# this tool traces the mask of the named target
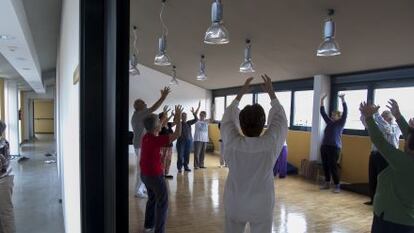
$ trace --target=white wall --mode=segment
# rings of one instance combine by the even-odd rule
[[[133,104],[136,99],[141,98],[150,106],[158,100],[160,96],[160,91],[163,87],[168,86],[171,79],[171,76],[162,73],[145,66],[139,65],[139,69],[142,75],[136,76],[130,76],[129,110],[130,120],[134,111]],[[207,112],[208,118],[210,117],[211,99],[211,91],[201,88],[179,79],[179,86],[171,86],[172,93],[169,95],[164,104],[171,106],[178,104],[184,105],[183,106],[188,115],[189,119],[192,119],[192,114],[190,113],[191,107],[197,107],[198,101],[201,100],[201,106],[200,111],[203,110]],[[161,107],[158,112],[162,112],[162,107]],[[130,152],[133,152],[131,145]]]
[[[18,95],[17,80],[6,80],[5,83],[5,97],[4,95],[5,101],[5,122],[6,126],[5,135],[10,144],[10,155],[19,155],[19,130],[18,107]]]
[[[320,113],[320,101],[324,94],[328,95],[325,101],[325,108],[329,110],[330,90],[330,77],[326,75],[314,75],[314,84],[313,113],[311,135],[311,148],[309,160],[320,160],[320,146],[322,142],[323,138],[324,132],[326,125]]]
[[[56,101],[57,117],[57,145],[58,158],[61,163],[60,172],[62,187],[62,192],[63,208],[65,231],[68,233],[81,233],[80,208],[80,181],[79,146],[79,84],[73,85],[73,73],[79,63],[79,1],[67,0],[63,0],[62,5],[61,25],[57,63]]]

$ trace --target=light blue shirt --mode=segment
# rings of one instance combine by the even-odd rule
[[[374,114],[373,118],[378,127],[382,133],[387,142],[394,146],[394,147],[398,149],[399,147],[399,140],[402,133],[397,123],[394,122],[390,123],[384,120],[382,116],[378,113]],[[364,117],[362,116],[361,117],[361,121],[367,129],[367,125]],[[374,146],[376,145],[372,145],[372,151],[378,151],[378,149]]]

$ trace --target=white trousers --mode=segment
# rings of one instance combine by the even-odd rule
[[[225,233],[244,233],[247,222],[242,222],[226,217],[225,226]],[[273,223],[272,219],[270,219],[266,221],[256,222],[249,222],[250,228],[250,233],[271,233],[272,231],[272,223]]]
[[[16,232],[15,225],[14,213],[13,208],[12,197],[14,182],[13,183],[14,177],[15,176],[7,176],[3,178],[0,178],[0,233],[14,233]]]
[[[144,184],[141,179],[141,173],[140,164],[141,153],[141,149],[135,149],[136,159],[137,162],[135,163],[137,164],[136,169],[136,188],[135,190],[136,194],[143,194],[147,192],[146,188]]]

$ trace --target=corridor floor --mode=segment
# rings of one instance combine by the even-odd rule
[[[346,192],[334,194],[329,191],[321,192],[315,184],[305,181],[299,177],[289,177],[285,179],[279,179],[275,180],[276,202],[274,213],[273,232],[284,233],[365,233],[370,232],[372,217],[372,208],[364,205],[368,199],[357,194]],[[226,168],[218,168],[219,157],[210,155],[206,157],[207,169],[177,175],[177,170],[174,165],[175,161],[172,162],[172,173],[175,179],[167,181],[170,193],[169,200],[169,209],[166,233],[219,233],[224,232],[224,216],[223,195],[225,180],[228,172]],[[146,200],[134,198],[135,170],[135,156],[130,154],[130,211],[130,233],[142,233]]]
[[[35,143],[25,143],[21,148],[21,154],[30,159],[19,163],[16,159],[12,161],[13,172],[15,176],[14,181],[14,187],[13,200],[15,211],[17,233],[64,233],[62,209],[62,205],[59,202],[61,195],[56,163],[46,164],[45,161],[53,159],[56,160],[56,157],[46,157],[45,153],[55,152],[53,137],[52,135],[39,135]]]

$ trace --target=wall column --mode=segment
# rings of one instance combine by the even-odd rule
[[[323,95],[327,94],[328,96],[325,101],[326,106],[324,107],[329,110],[330,81],[330,77],[326,75],[314,75],[314,84],[313,115],[311,135],[311,147],[309,159],[310,161],[315,160],[320,160],[320,145],[322,141],[325,126],[326,126],[320,114],[320,101]]]
[[[7,126],[6,129],[6,138],[9,142],[10,146],[10,155],[19,155],[19,125],[18,102],[18,94],[17,81],[13,80],[6,80],[5,83],[5,96],[4,94],[5,102],[5,122]]]

